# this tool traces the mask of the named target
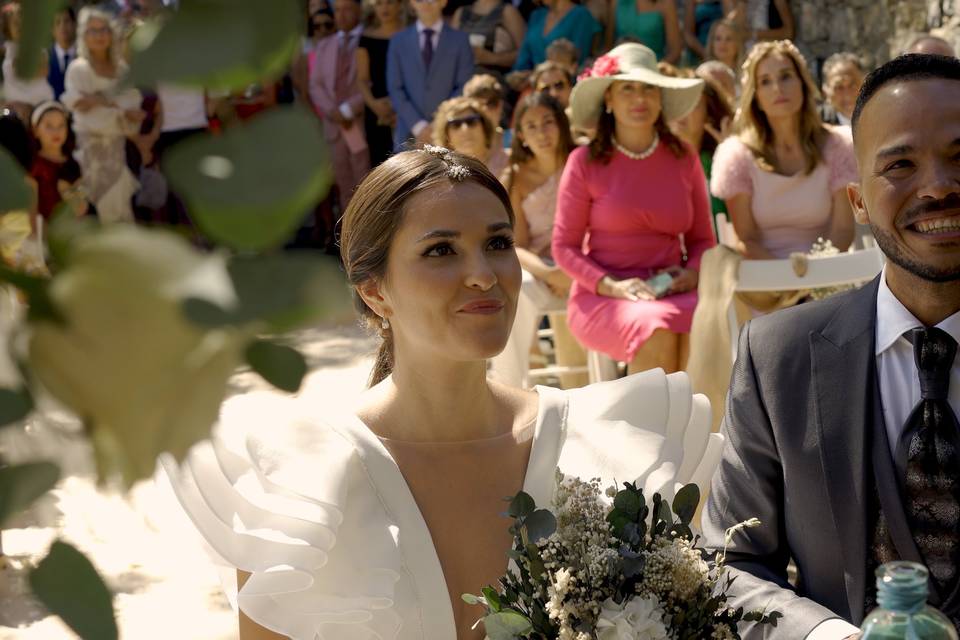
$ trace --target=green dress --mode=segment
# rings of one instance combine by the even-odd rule
[[[663,16],[659,11],[653,11],[637,12],[636,0],[617,0],[615,23],[615,42],[627,37],[635,39],[651,49],[655,54],[658,61],[662,59],[666,52],[666,28]]]

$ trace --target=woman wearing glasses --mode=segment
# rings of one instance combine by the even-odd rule
[[[432,124],[432,140],[434,144],[482,160],[493,175],[499,175],[506,168],[508,161],[507,155],[502,147],[494,147],[493,143],[495,130],[494,124],[484,115],[483,107],[477,100],[464,97],[459,97],[444,101],[438,108]]]
[[[128,68],[122,60],[109,13],[86,6],[79,15],[79,57],[68,66],[62,102],[73,112],[73,120],[85,188],[101,220],[106,222],[133,221],[131,198],[140,185],[126,164],[125,141],[127,136],[137,133],[145,114],[140,108],[141,94],[135,89],[120,89],[119,85]]]

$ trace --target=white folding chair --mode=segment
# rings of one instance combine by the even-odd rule
[[[739,267],[737,292],[757,292],[790,291],[858,284],[871,280],[882,270],[885,260],[883,253],[877,247],[830,256],[808,258],[806,273],[802,276],[796,275],[791,259],[761,260],[742,260]],[[728,312],[733,356],[735,360],[739,331],[735,304],[731,303]]]

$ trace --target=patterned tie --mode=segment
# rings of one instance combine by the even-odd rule
[[[943,330],[936,328],[920,328],[908,332],[907,336],[913,344],[921,391],[921,399],[908,418],[900,447],[906,447],[906,474],[904,482],[904,502],[913,537],[938,590],[947,599],[958,585],[958,564],[960,560],[960,426],[948,400],[949,377],[957,349],[957,342]]]
[[[433,40],[434,30],[426,27],[423,31],[424,39],[424,43],[422,51],[422,56],[425,67],[428,71],[434,54]]]

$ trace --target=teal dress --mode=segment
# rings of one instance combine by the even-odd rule
[[[655,53],[658,61],[662,59],[666,53],[666,27],[663,16],[659,11],[637,12],[636,0],[617,0],[615,19],[615,42],[628,37],[636,40],[648,47]]]
[[[590,54],[594,36],[603,29],[587,8],[581,5],[574,5],[572,9],[559,20],[548,33],[543,33],[548,11],[546,7],[539,8],[531,14],[526,34],[514,66],[514,70],[529,70],[546,60],[546,48],[553,41],[562,38],[569,40],[576,46],[580,55],[579,62],[580,66]]]

